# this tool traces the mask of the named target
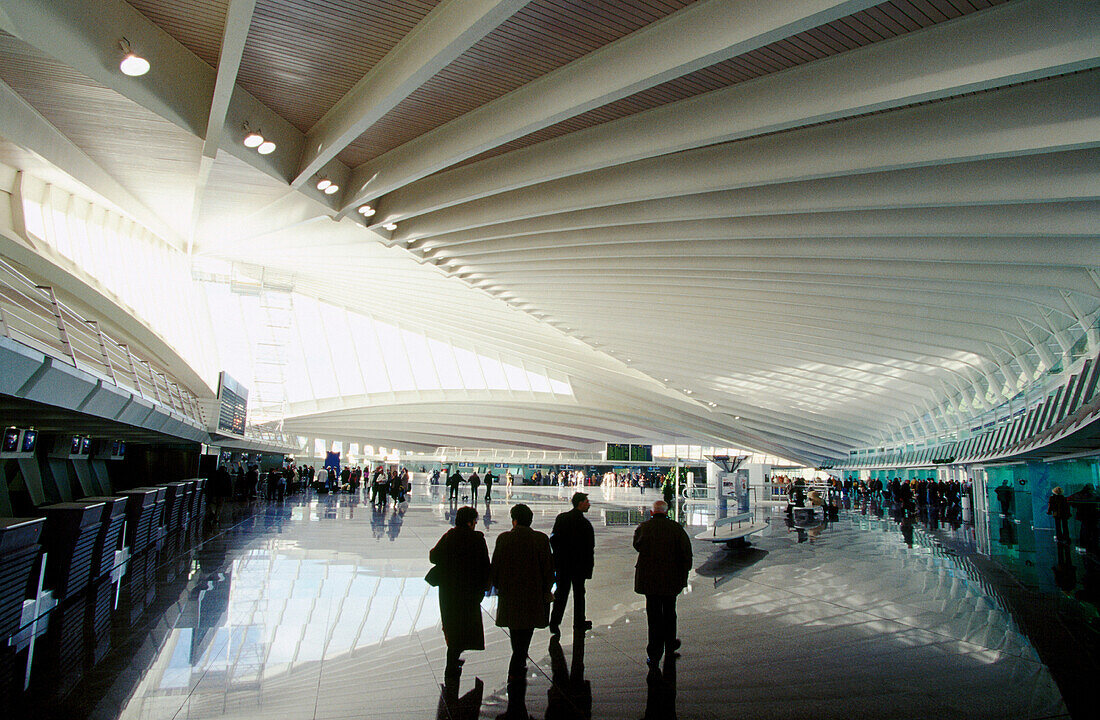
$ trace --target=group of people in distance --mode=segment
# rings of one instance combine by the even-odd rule
[[[478,490],[484,480],[474,471],[467,480],[464,480],[460,472],[456,470],[446,477],[446,485],[448,492],[448,499],[458,501],[460,485],[465,482],[469,482],[470,496],[470,501],[475,504],[478,499]],[[489,469],[484,476],[485,491],[484,496],[484,502],[491,502],[492,489],[496,478]],[[433,475],[433,484],[436,479]]]
[[[515,504],[510,510],[512,529],[498,536],[491,558],[483,534],[475,529],[479,512],[467,505],[457,510],[454,528],[447,531],[429,553],[434,566],[429,581],[438,585],[442,625],[447,647],[445,678],[453,682],[459,677],[463,651],[485,649],[480,602],[492,587],[498,596],[496,625],[509,630],[512,653],[508,668],[508,684],[522,681],[534,630],[549,627],[552,645],[560,640],[560,627],[569,595],[574,595],[574,633],[583,633],[592,627],[585,614],[585,582],[594,574],[594,529],[585,515],[590,506],[588,495],[579,491],[571,497],[572,509],[557,515],[550,537],[532,528],[533,513],[526,504]],[[676,636],[676,596],[685,588],[692,563],[691,541],[683,528],[667,516],[668,506],[663,500],[653,504],[652,517],[637,527],[632,543],[638,554],[635,577],[635,592],[645,595],[649,627],[647,660],[652,672],[658,672],[662,656],[675,657],[681,642]]]

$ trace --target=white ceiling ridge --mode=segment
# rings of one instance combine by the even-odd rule
[[[882,172],[1097,147],[1100,134],[1098,73],[1090,72],[869,116],[728,143],[630,163],[514,190],[413,218],[399,226],[402,237],[409,238],[546,215],[648,200],[656,212],[667,198],[711,192]],[[1078,189],[1068,197],[1083,197]]]
[[[505,251],[484,250],[480,253],[437,251],[437,255],[476,271],[503,266],[536,266],[559,261],[585,261],[610,258],[634,262],[643,267],[690,253],[692,259],[703,265],[714,259],[733,260],[766,256],[780,260],[841,260],[862,259],[899,262],[930,261],[948,264],[1035,265],[1079,267],[1082,255],[1095,247],[1100,237],[1100,223],[1081,228],[1082,234],[1065,235],[1028,232],[1015,235],[972,234],[930,235],[900,233],[853,236],[822,234],[818,236],[784,237],[776,234],[754,237],[734,237],[725,222],[697,221],[710,226],[685,227],[681,234],[673,223],[655,227],[632,227],[607,231],[605,243],[598,233],[590,233],[590,243],[575,235],[562,244],[546,243],[539,247],[537,238],[527,253],[517,245]],[[1100,213],[1096,213],[1091,221],[1100,221]]]
[[[1071,72],[1100,65],[1100,10],[1089,0],[1036,0],[1002,5],[833,56],[584,129],[522,149],[429,176],[394,189],[376,202],[376,222],[398,221],[457,204],[522,187],[646,158],[827,121],[866,114]]]
[[[354,169],[342,212],[425,176],[527,134],[656,85],[875,5],[874,0],[816,0],[812,3],[783,0],[761,3],[750,0],[700,0],[590,53]],[[539,116],[531,117],[533,107],[539,108]]]
[[[412,248],[429,248],[450,243],[517,237],[533,234],[650,223],[657,217],[667,221],[717,218],[798,215],[805,214],[982,206],[999,207],[1028,203],[1094,200],[1100,197],[1100,151],[1089,149],[966,161],[947,165],[876,171],[863,174],[709,191],[664,198],[660,202],[634,201],[577,210],[555,211],[508,220],[484,221],[462,206],[416,218],[413,229],[400,228],[398,232]]]

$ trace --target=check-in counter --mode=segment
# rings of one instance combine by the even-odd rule
[[[126,496],[94,496],[83,498],[80,502],[100,502],[106,505],[103,519],[93,555],[91,581],[96,582],[108,576],[124,558],[119,556],[123,550],[123,538],[122,533],[127,517],[126,513],[127,501]]]
[[[186,482],[177,481],[161,484],[165,491],[164,518],[163,525],[168,533],[174,532],[183,526],[185,506],[189,501]]]
[[[23,601],[37,592],[37,577],[32,581],[42,550],[39,541],[45,522],[45,518],[0,518],[0,641],[6,640],[19,629],[23,611]]]
[[[143,487],[119,492],[119,495],[127,498],[126,513],[127,518],[126,543],[129,547],[131,555],[135,556],[146,552],[156,536],[154,526],[156,513],[158,509],[157,502],[158,488]]]
[[[92,562],[107,506],[101,502],[65,502],[41,507],[46,520],[40,540],[47,553],[46,576],[46,586],[52,590],[56,599],[62,601],[79,594],[87,588],[93,571]]]

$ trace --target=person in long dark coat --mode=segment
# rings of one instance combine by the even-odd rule
[[[512,530],[501,534],[496,541],[491,564],[491,582],[499,594],[496,625],[510,629],[512,653],[508,675],[510,680],[522,679],[526,670],[526,659],[534,629],[548,627],[554,572],[551,547],[547,535],[530,528],[534,513],[524,503],[511,507]]]
[[[430,552],[429,560],[440,568],[439,601],[443,630],[447,646],[447,661],[445,675],[458,675],[462,661],[459,657],[464,650],[484,650],[484,634],[480,604],[489,585],[489,556],[483,533],[475,529],[478,518],[477,509],[466,506],[458,509],[455,518],[455,527],[447,531]]]
[[[635,592],[645,596],[647,617],[649,626],[647,652],[650,666],[655,669],[665,651],[671,657],[680,646],[680,642],[676,637],[676,597],[686,586],[692,563],[692,552],[690,539],[682,526],[667,517],[668,506],[663,500],[653,503],[652,517],[637,527],[632,544],[639,554],[636,566]]]
[[[1068,542],[1069,538],[1068,521],[1071,516],[1071,510],[1070,503],[1064,495],[1061,487],[1054,487],[1048,501],[1047,513],[1051,515],[1054,521],[1056,541],[1062,543]]]

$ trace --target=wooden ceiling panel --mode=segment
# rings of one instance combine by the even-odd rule
[[[742,55],[683,76],[560,122],[468,159],[459,165],[469,164],[647,110],[861,47],[1005,2],[1006,0],[891,0],[878,6],[787,38]]]
[[[304,133],[434,8],[437,0],[264,0],[258,1],[238,76],[238,83],[265,104]]]
[[[599,48],[658,20],[690,4],[690,0],[533,0],[406,99],[341,153],[340,160],[354,167],[466,113]]]
[[[221,42],[229,0],[128,0],[129,4],[208,64],[216,68],[220,53]]]

